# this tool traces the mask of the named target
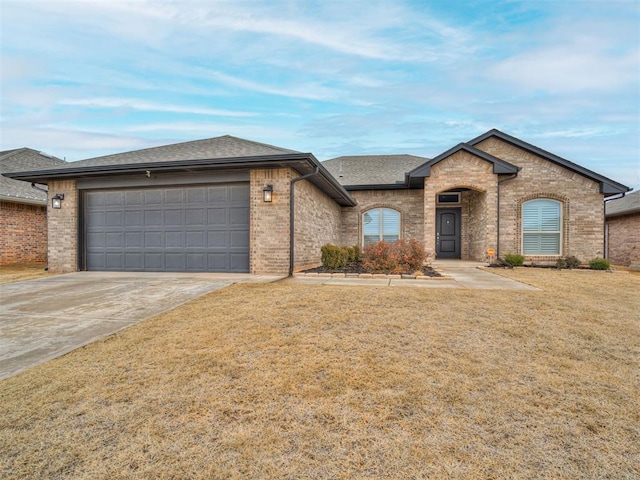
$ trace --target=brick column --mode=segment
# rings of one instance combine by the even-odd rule
[[[48,261],[49,271],[56,273],[65,273],[77,271],[78,257],[77,258],[78,238],[78,192],[75,180],[66,180],[62,181],[51,181],[48,185],[48,204],[47,211],[48,233]],[[51,198],[57,194],[64,194],[61,209],[52,209],[51,204]]]

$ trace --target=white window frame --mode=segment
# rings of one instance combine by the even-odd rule
[[[529,200],[523,203],[521,207],[521,251],[524,256],[561,256],[563,249],[563,203],[557,200],[542,197]],[[558,230],[533,230],[525,231],[525,206],[536,202],[550,202],[556,204],[558,209]],[[554,234],[558,234],[558,253],[529,253],[525,252],[525,235],[529,234],[531,235]]]
[[[401,238],[402,218],[401,212],[392,208],[384,207],[376,207],[367,210],[361,214],[361,223],[362,229],[361,243],[363,247],[367,245],[365,238],[367,236],[373,236],[371,235],[365,235],[365,215],[370,214],[373,212],[380,212],[378,223],[379,223],[379,231],[376,242],[384,239],[385,236],[396,235],[396,232],[389,233],[384,231],[384,211],[394,212],[398,216],[397,231],[397,239],[392,241],[396,241]],[[369,243],[375,243],[374,241]]]

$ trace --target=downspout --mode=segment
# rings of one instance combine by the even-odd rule
[[[44,192],[44,193],[48,193],[48,190],[43,188],[36,185],[36,183],[31,183],[31,187],[34,189]]]
[[[606,217],[606,203],[612,200],[616,200],[622,198],[627,194],[621,193],[604,199],[603,204],[604,202],[604,226],[603,230],[604,234],[604,248],[603,257],[609,259],[609,232],[608,225]]]
[[[500,259],[500,188],[501,184],[505,182],[517,178],[517,172],[507,178],[499,179],[497,183],[497,237],[496,254],[496,258]]]
[[[319,173],[320,166],[316,164],[314,172],[297,177],[291,180],[290,185],[290,257],[289,276],[293,276],[294,264],[295,236],[295,183],[316,175]]]

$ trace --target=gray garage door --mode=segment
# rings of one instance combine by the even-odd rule
[[[249,185],[245,183],[170,188],[166,187],[109,191],[86,191],[85,196],[85,258],[87,270],[104,271],[176,271],[249,272]]]

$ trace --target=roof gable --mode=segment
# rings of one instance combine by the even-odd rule
[[[467,142],[470,145],[476,145],[489,138],[494,137],[527,151],[558,165],[580,174],[600,184],[600,191],[604,194],[615,194],[630,191],[630,188],[606,177],[549,152],[496,129],[493,129]]]
[[[456,146],[440,154],[429,161],[407,173],[408,178],[422,178],[430,176],[430,171],[432,166],[459,152],[464,151],[493,165],[493,173],[498,174],[511,174],[519,172],[520,168],[496,157],[480,150],[466,143],[461,143]]]

